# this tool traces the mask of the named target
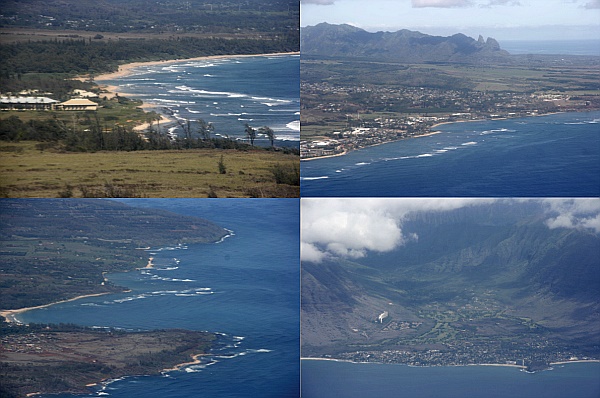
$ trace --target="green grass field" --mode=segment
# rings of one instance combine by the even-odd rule
[[[2,143],[0,145],[0,195],[6,197],[200,197],[299,197],[299,185],[276,184],[274,168],[299,176],[299,157],[261,150],[246,151],[198,149],[194,150],[76,153],[65,153],[36,150],[36,142]],[[226,173],[220,174],[219,163],[222,155]]]

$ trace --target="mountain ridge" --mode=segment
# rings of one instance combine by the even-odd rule
[[[526,203],[507,205],[499,203],[491,206],[472,207],[446,212],[415,213],[402,222],[402,232],[419,236],[390,253],[371,254],[361,259],[329,259],[320,264],[302,263],[302,332],[303,355],[343,359],[438,365],[478,363],[501,363],[529,357],[529,363],[552,363],[570,356],[600,355],[598,343],[600,325],[598,293],[600,282],[597,260],[600,249],[600,234],[591,230],[571,228],[549,228],[546,221],[550,216],[541,204]],[[378,321],[378,316],[386,311],[389,315],[384,322]],[[431,350],[440,350],[440,356],[431,356]],[[311,293],[311,301],[303,299]],[[309,277],[312,283],[304,284]]]
[[[371,33],[359,28],[347,24],[335,25],[323,23],[317,25],[304,27],[301,31],[301,50],[303,54],[334,57],[360,58],[411,63],[447,62],[454,63],[484,63],[505,62],[510,58],[510,54],[501,48],[498,42],[492,38],[485,40],[481,36],[476,40],[461,33],[446,37],[440,36],[434,36],[415,31],[404,29],[394,32],[379,32]]]

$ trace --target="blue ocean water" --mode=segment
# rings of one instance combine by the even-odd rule
[[[337,196],[414,197],[595,197],[600,195],[600,111],[580,113],[564,113],[537,117],[449,124],[438,126],[441,133],[362,149],[343,156],[301,162],[301,197]]]
[[[220,243],[183,246],[167,246],[147,251],[145,255],[154,257],[155,269],[107,275],[112,282],[130,288],[131,292],[83,299],[25,313],[18,317],[26,322],[58,323],[67,322],[90,326],[148,330],[162,328],[181,328],[222,333],[218,345],[205,363],[163,375],[130,377],[100,386],[86,396],[105,396],[127,398],[166,397],[295,397],[299,397],[299,199],[294,199],[135,199],[123,201],[131,205],[164,209],[183,214],[204,217],[234,232]]]
[[[331,397],[358,398],[370,397],[387,398],[507,398],[531,398],[535,397],[554,398],[597,398],[600,394],[600,363],[575,363],[564,365],[556,365],[553,370],[534,373],[523,372],[516,368],[484,366],[448,367],[412,367],[401,365],[306,360],[302,360],[302,398],[327,398]]]
[[[156,110],[162,113],[170,114],[184,123],[189,119],[192,123],[192,131],[196,120],[202,119],[213,124],[214,128],[213,134],[235,138],[245,138],[245,122],[255,128],[267,126],[273,129],[280,145],[287,141],[297,144],[300,129],[299,116],[299,55],[275,55],[267,56],[220,58],[192,61],[187,61],[134,68],[132,74],[116,80],[101,81],[116,86],[129,97],[134,97],[148,104],[156,106]],[[268,145],[269,141],[263,136],[254,143]],[[177,134],[178,129],[170,128],[171,134]]]
[[[502,40],[500,43],[501,48],[512,54],[530,54],[547,55],[552,54],[571,55],[594,56],[600,56],[600,40],[593,39],[587,40]]]

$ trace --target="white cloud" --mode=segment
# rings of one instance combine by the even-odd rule
[[[590,229],[600,234],[600,198],[564,199],[522,199],[418,198],[372,199],[368,198],[352,199],[304,198],[301,201],[301,260],[318,263],[331,258],[348,258],[353,259],[365,257],[370,253],[382,253],[394,250],[410,241],[417,241],[419,236],[403,229],[403,222],[410,213],[421,211],[434,212],[450,211],[464,207],[489,204],[501,200],[508,203],[525,203],[531,201],[542,203],[545,208],[545,223],[550,228]]]
[[[469,7],[473,5],[473,2],[469,0],[412,0],[412,6],[416,8],[432,7],[439,8]]]
[[[300,250],[301,254],[301,258],[305,261],[316,263],[322,263],[323,259],[327,257],[326,253],[321,251],[314,245],[310,243],[301,242]]]
[[[591,9],[600,9],[600,0],[593,0],[584,4],[584,8]]]
[[[476,205],[491,202],[487,199],[435,199],[426,198],[422,199],[301,199],[301,260],[319,263],[325,259],[334,257],[359,258],[366,256],[370,252],[389,252],[411,240],[418,240],[415,234],[403,232],[402,222],[408,213],[416,211],[447,211],[470,205]]]
[[[600,233],[600,199],[596,198],[583,198],[579,199],[547,199],[543,201],[547,207],[547,211],[551,217],[546,220],[546,225],[551,229],[559,228],[582,229],[590,229],[597,233]]]

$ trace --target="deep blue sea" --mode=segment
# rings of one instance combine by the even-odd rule
[[[354,151],[343,156],[301,162],[301,197],[349,196],[364,197],[593,197],[600,196],[600,111],[581,113],[564,113],[537,117],[449,124],[438,126],[440,134],[400,141]]]
[[[299,76],[299,55],[275,55],[267,56],[220,58],[195,61],[186,61],[133,68],[133,74],[114,80],[101,81],[116,86],[129,97],[133,97],[155,106],[160,113],[170,114],[184,123],[188,120],[192,121],[192,130],[195,130],[193,121],[202,119],[213,124],[214,130],[213,135],[228,136],[232,138],[245,138],[245,122],[257,129],[264,126],[272,128],[280,145],[286,142],[296,145],[299,140],[300,123]],[[268,138],[260,137],[255,144],[269,145]],[[176,135],[181,133],[180,129],[170,127],[169,132]]]
[[[553,370],[531,373],[522,372],[519,368],[483,366],[448,367],[412,367],[401,365],[302,360],[302,398],[326,398],[333,397],[356,398],[372,397],[385,398],[551,398],[596,398],[600,396],[600,363],[576,363],[564,365],[556,365]]]
[[[19,318],[26,322],[68,322],[90,326],[148,330],[162,328],[181,328],[222,333],[219,343],[206,363],[163,375],[130,377],[100,386],[87,396],[105,396],[125,398],[253,397],[298,397],[300,385],[299,336],[299,199],[133,199],[123,201],[134,206],[159,208],[183,214],[204,217],[232,231],[233,235],[216,244],[201,244],[185,246],[166,246],[147,251],[145,255],[154,257],[155,269],[107,275],[112,282],[130,288],[131,292],[84,299],[24,313]]]

